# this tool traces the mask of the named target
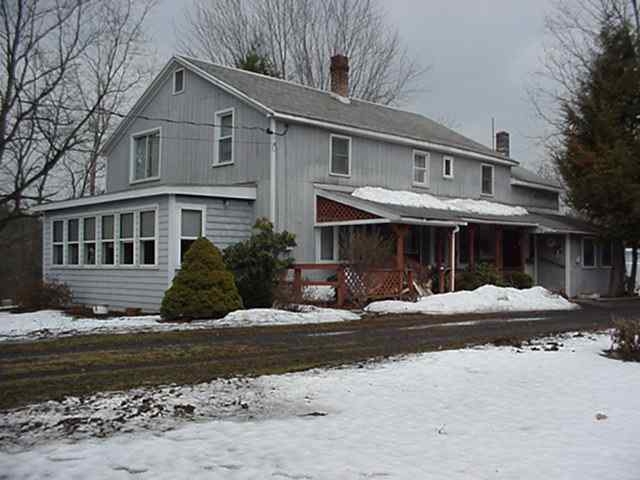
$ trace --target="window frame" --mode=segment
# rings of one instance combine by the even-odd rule
[[[215,144],[213,167],[219,167],[231,165],[235,164],[235,134],[236,116],[234,107],[230,107],[222,110],[216,111],[214,115],[215,120],[214,139],[214,146]],[[227,162],[220,162],[220,142],[228,138],[231,138],[231,160]],[[222,117],[231,114],[231,135],[222,137],[221,135],[222,131]]]
[[[197,240],[198,237],[182,237],[182,214],[183,210],[199,210],[201,213],[201,237],[206,238],[206,218],[207,210],[206,205],[196,204],[184,204],[180,203],[177,207],[178,214],[177,231],[178,236],[176,254],[177,252],[176,264],[178,269],[181,268],[182,246],[182,240]]]
[[[81,247],[80,249],[82,234],[81,229],[82,221],[81,223],[82,217],[73,216],[69,218],[65,221],[65,265],[73,266],[74,267],[78,267],[82,265]],[[69,241],[69,223],[73,221],[78,221],[77,234],[77,240],[73,241]],[[78,259],[77,263],[69,263],[69,247],[76,246],[77,248],[77,255]]]
[[[581,257],[582,267],[585,269],[593,269],[597,268],[598,260],[598,252],[596,239],[593,237],[583,237],[581,241]],[[586,240],[592,242],[593,250],[593,264],[587,265],[585,261],[585,244]]]
[[[430,188],[430,171],[431,157],[430,152],[414,149],[412,152],[412,184],[419,187],[426,188]],[[421,155],[425,157],[425,167],[416,167],[416,156]],[[416,181],[415,177],[416,173],[416,170],[424,170],[424,175],[425,181],[423,182]]]
[[[117,248],[116,259],[116,265],[124,267],[132,267],[137,265],[136,244],[136,233],[137,229],[136,212],[132,210],[124,210],[119,212],[117,216],[118,217],[116,239]],[[126,237],[124,238],[121,236],[122,216],[132,214],[132,228],[131,237]],[[122,263],[121,254],[121,248],[124,243],[132,243],[132,263]]]
[[[162,126],[155,127],[145,130],[132,133],[130,137],[130,175],[129,184],[135,184],[160,180],[161,176],[162,166]],[[147,137],[146,146],[148,153],[148,138],[154,135],[156,132],[159,136],[158,143],[158,171],[156,176],[146,177],[139,179],[135,179],[135,149],[136,139],[143,137]],[[145,172],[146,170],[146,163],[149,159],[145,155]]]
[[[495,166],[491,164],[481,163],[480,167],[481,169],[481,185],[480,193],[482,196],[493,197],[495,194]],[[489,168],[491,171],[491,192],[489,193],[483,191],[484,184],[483,173],[485,168]]]
[[[448,179],[454,179],[454,157],[452,156],[445,155],[444,157],[443,155],[442,168],[442,174],[443,178]],[[446,172],[446,165],[448,161],[450,165],[450,172],[448,175]]]
[[[138,219],[137,226],[137,230],[136,241],[138,248],[138,261],[137,265],[142,268],[154,267],[158,267],[159,233],[158,235],[159,226],[158,209],[156,208],[145,208],[138,210],[136,215]],[[142,224],[142,213],[146,213],[148,212],[153,212],[154,216],[154,235],[151,237],[143,237],[141,232]],[[150,264],[142,263],[142,250],[141,246],[143,241],[154,241],[154,262]]]
[[[99,235],[100,239],[99,260],[98,266],[102,267],[113,268],[117,266],[117,250],[116,246],[117,242],[116,233],[117,227],[119,220],[118,215],[115,211],[114,213],[102,213],[97,215],[100,219],[100,226]],[[103,218],[111,216],[113,219],[113,226],[112,228],[113,232],[111,237],[107,239],[103,238]],[[104,258],[103,251],[105,243],[111,243],[113,250],[113,263],[104,263]]]
[[[330,133],[329,136],[329,175],[338,177],[349,178],[351,177],[352,167],[352,137],[343,135]],[[347,161],[348,169],[348,173],[341,173],[333,171],[333,139],[335,138],[345,140],[347,140],[348,144],[348,156]]]
[[[96,215],[88,215],[81,218],[81,226],[82,224],[80,239],[81,237],[81,250],[80,248],[81,265],[91,267],[98,265],[98,245],[97,232],[98,234],[97,219],[100,217]],[[87,240],[85,237],[85,224],[88,219],[94,219],[94,240]],[[94,263],[86,263],[85,253],[88,244],[94,244]]]
[[[183,68],[178,68],[173,71],[172,78],[172,83],[173,87],[172,92],[173,95],[177,95],[183,93],[185,90],[185,83],[186,78],[185,69]],[[182,88],[179,90],[177,90],[176,85],[176,77],[178,73],[182,72]]]
[[[54,267],[59,267],[65,265],[66,256],[65,247],[65,235],[66,229],[65,220],[63,219],[56,220],[52,219],[51,224],[51,249],[52,255],[50,264]],[[55,223],[60,223],[62,226],[62,237],[61,241],[55,242]],[[55,257],[55,247],[57,246],[61,247],[62,251],[61,263],[54,263]]]

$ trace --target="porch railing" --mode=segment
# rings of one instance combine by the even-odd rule
[[[294,301],[299,302],[303,300],[305,286],[329,286],[335,288],[335,304],[340,307],[350,304],[357,304],[365,301],[384,298],[395,298],[414,294],[413,275],[412,270],[378,269],[370,269],[360,272],[353,268],[349,264],[337,263],[309,263],[307,264],[295,264],[288,270],[293,272],[293,277],[290,283],[291,293]],[[321,271],[327,273],[329,277],[335,276],[335,280],[317,280],[306,278],[304,272]],[[333,272],[333,276],[328,272]]]

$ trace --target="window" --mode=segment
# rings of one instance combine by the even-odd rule
[[[88,217],[83,220],[83,264],[88,265],[96,265],[96,217]]]
[[[114,215],[101,216],[101,223],[102,227],[101,232],[101,263],[105,265],[112,265],[115,263],[114,246]]]
[[[330,135],[330,175],[350,176],[351,152],[351,138],[337,135]]]
[[[485,195],[494,195],[494,167],[491,165],[484,165],[484,163],[481,167],[481,193]]]
[[[120,214],[119,246],[119,265],[134,265],[134,214],[132,213]]]
[[[184,92],[184,69],[179,69],[174,71],[173,76],[173,94],[178,94]]]
[[[426,152],[414,151],[413,154],[413,180],[414,184],[429,186],[429,172],[430,154]]]
[[[156,129],[151,132],[137,135],[133,137],[133,156],[134,160],[132,180],[137,181],[155,179],[159,177],[160,143],[160,130]]]
[[[64,223],[63,221],[54,221],[53,224],[53,259],[52,263],[55,265],[64,265],[64,239],[63,235]]]
[[[454,160],[453,157],[445,156],[443,158],[443,178],[451,179],[454,178],[453,164]]]
[[[603,267],[612,267],[612,246],[611,242],[605,242],[600,245],[600,265]]]
[[[216,113],[217,135],[217,139],[216,164],[228,164],[233,163],[233,127],[234,123],[233,116],[233,110],[228,110]]]
[[[67,264],[72,265],[79,265],[79,219],[70,219],[67,223]]]
[[[154,265],[156,262],[156,251],[155,228],[155,211],[144,211],[140,213],[139,230],[139,245],[140,265]]]
[[[590,238],[583,238],[582,247],[583,263],[583,267],[589,268],[590,267],[595,267],[596,257],[596,252],[595,243],[594,239]]]
[[[186,209],[181,209],[181,227],[180,250],[180,262],[182,263],[185,255],[195,240],[202,236],[203,236],[203,214],[202,210]]]
[[[325,261],[334,261],[335,246],[334,244],[335,242],[334,227],[324,227],[320,229],[320,260]]]

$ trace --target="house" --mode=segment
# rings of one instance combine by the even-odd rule
[[[497,134],[497,152],[421,115],[348,97],[348,59],[340,54],[332,57],[330,92],[182,56],[172,57],[106,143],[103,153],[107,157],[106,194],[52,203],[38,208],[43,217],[43,276],[68,283],[77,303],[106,305],[112,309],[135,307],[156,312],[187,248],[201,234],[222,249],[249,236],[256,217],[269,217],[278,230],[289,230],[297,235],[296,261],[318,263],[340,261],[341,239],[356,229],[370,228],[397,237],[397,267],[404,270],[406,263],[438,266],[453,287],[455,271],[482,262],[493,262],[500,271],[528,271],[539,285],[571,295],[606,292],[611,261],[610,245],[598,245],[592,226],[559,213],[560,186],[525,169],[509,156],[509,136],[505,131]],[[410,195],[411,202],[397,201]]]

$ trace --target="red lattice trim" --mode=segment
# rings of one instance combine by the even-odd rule
[[[377,219],[382,217],[380,217],[356,208],[319,196],[318,195],[316,203],[316,213],[317,217],[316,221],[319,223],[324,222],[332,222],[358,220],[362,220]]]

